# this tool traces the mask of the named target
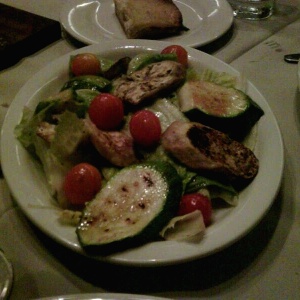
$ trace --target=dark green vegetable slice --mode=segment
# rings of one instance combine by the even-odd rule
[[[117,61],[111,66],[107,70],[103,71],[103,77],[105,77],[107,79],[111,80],[122,75],[127,73],[128,66],[130,61],[130,59],[129,57],[126,57],[122,58]]]
[[[198,80],[186,82],[180,90],[178,94],[179,98],[180,108],[190,120],[195,121],[214,128],[228,134],[234,139],[241,140],[246,136],[254,125],[264,113],[262,109],[247,95],[241,91],[234,88],[230,88],[218,85],[214,83]]]
[[[110,88],[110,81],[100,76],[92,75],[82,75],[84,76],[80,76],[74,77],[64,84],[64,85],[61,90],[63,91],[64,90],[72,88],[73,90],[82,89],[88,89],[100,91],[108,91]]]
[[[87,106],[88,107],[93,99],[98,95],[101,93],[99,92],[94,90],[86,89],[79,89],[75,91],[75,100],[80,103],[85,103]]]
[[[161,162],[152,162],[143,164],[131,166],[123,169],[110,179],[94,200],[87,204],[80,223],[76,231],[80,242],[83,247],[90,250],[92,249],[100,251],[106,249],[111,251],[120,250],[120,247],[125,248],[142,243],[148,242],[159,237],[159,232],[177,212],[182,192],[182,185],[181,180],[175,169],[170,164]]]

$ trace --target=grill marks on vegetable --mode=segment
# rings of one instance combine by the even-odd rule
[[[222,174],[231,180],[242,179],[251,179],[255,177],[258,171],[258,160],[252,151],[240,143],[230,138],[225,134],[212,128],[197,123],[174,121],[164,133],[162,139],[163,147],[181,162],[190,168],[207,171],[211,171]]]
[[[204,149],[204,151],[208,152],[209,140],[207,136],[207,134],[212,130],[209,128],[205,128],[204,130],[200,130],[196,127],[192,127],[187,133],[188,138],[190,139],[193,145],[199,149]],[[210,153],[205,153],[208,154]]]
[[[147,174],[146,172],[144,176],[143,174],[143,179],[145,183],[146,186],[149,187],[153,187],[154,183],[152,178],[151,177],[150,173],[148,171]]]
[[[84,226],[91,226],[99,222],[103,223],[107,223],[108,227],[111,221],[123,220],[126,225],[133,225],[137,223],[139,219],[135,219],[131,214],[134,213],[138,210],[143,210],[147,209],[148,205],[148,201],[146,197],[142,198],[135,202],[133,202],[129,208],[125,204],[132,200],[131,199],[133,193],[135,189],[139,189],[143,190],[144,186],[148,188],[155,188],[154,183],[152,178],[151,180],[151,175],[146,173],[146,174],[141,176],[143,182],[142,186],[139,181],[135,180],[130,184],[125,184],[119,188],[116,192],[118,199],[113,196],[102,200],[103,207],[108,206],[120,207],[120,215],[111,220],[110,216],[106,215],[104,210],[97,216],[92,217],[91,215],[87,214],[84,222]],[[111,228],[104,228],[104,232],[108,232]],[[147,192],[144,193],[147,194]]]
[[[135,72],[130,75],[122,77],[113,81],[113,93],[124,101],[135,105],[145,100],[156,96],[162,92],[178,87],[185,79],[186,71],[184,66],[177,62],[173,61],[161,61],[163,62],[154,63],[147,66],[140,70]]]
[[[221,133],[218,139],[219,133],[215,130],[208,127],[202,127],[201,129],[195,126],[193,126],[187,133],[187,135],[193,145],[205,154],[205,156],[213,160],[223,162],[227,165],[235,169],[239,170],[242,176],[246,178],[251,178],[255,176],[257,171],[255,166],[259,163],[256,158],[253,154],[248,148],[240,146],[240,144],[234,141],[227,136]]]
[[[174,215],[178,209],[182,188],[181,180],[175,170],[171,165],[164,163],[154,163],[131,166],[123,169],[115,175],[99,193],[86,207],[83,213],[83,217],[77,229],[77,233],[81,244],[85,247],[110,245],[116,243],[127,243],[132,241],[150,240],[158,236],[160,230]]]

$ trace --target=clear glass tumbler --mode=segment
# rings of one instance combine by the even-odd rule
[[[12,285],[13,279],[13,270],[12,265],[7,259],[5,255],[1,249],[0,250],[0,299],[8,299]]]
[[[275,0],[228,0],[233,9],[234,15],[235,17],[243,19],[255,20],[259,20],[264,19],[270,17],[273,13],[274,12]]]

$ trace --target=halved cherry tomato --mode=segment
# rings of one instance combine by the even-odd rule
[[[182,46],[178,45],[170,45],[172,46],[168,46],[161,51],[162,55],[163,54],[175,53],[177,56],[179,64],[180,63],[186,67],[188,66],[188,54],[187,52]]]
[[[130,132],[135,142],[139,145],[145,147],[149,147],[153,146],[159,142],[161,135],[161,127],[160,122],[157,116],[152,112],[148,110],[140,110],[135,113],[131,118],[129,125]]]
[[[200,210],[202,214],[205,225],[207,226],[211,223],[212,215],[212,207],[211,202],[209,198],[199,193],[193,193],[191,194],[187,194],[183,196],[182,196],[179,209],[178,215],[184,215],[192,212],[196,210]]]
[[[78,206],[78,205],[82,205],[87,202],[93,199],[97,192],[100,190],[102,182],[102,178],[100,173],[97,168],[90,164],[86,163],[80,163],[72,168],[65,177],[63,185],[63,190],[66,197],[70,204]]]
[[[107,93],[103,93],[96,96],[92,101],[89,107],[88,112],[89,116],[91,120],[99,129],[104,130],[111,130],[115,129],[119,126],[123,119],[124,115],[124,111],[123,104],[122,100],[115,96],[111,94]]]
[[[101,69],[100,61],[99,60],[94,54],[90,53],[81,53],[83,54],[78,54],[72,59],[71,64],[71,71],[75,76],[86,75],[96,75],[100,73]]]

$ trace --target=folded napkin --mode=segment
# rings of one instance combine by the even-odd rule
[[[2,4],[0,4],[0,70],[10,67],[24,57],[29,55],[39,50],[61,38],[61,34],[60,23],[56,21],[18,9]]]

